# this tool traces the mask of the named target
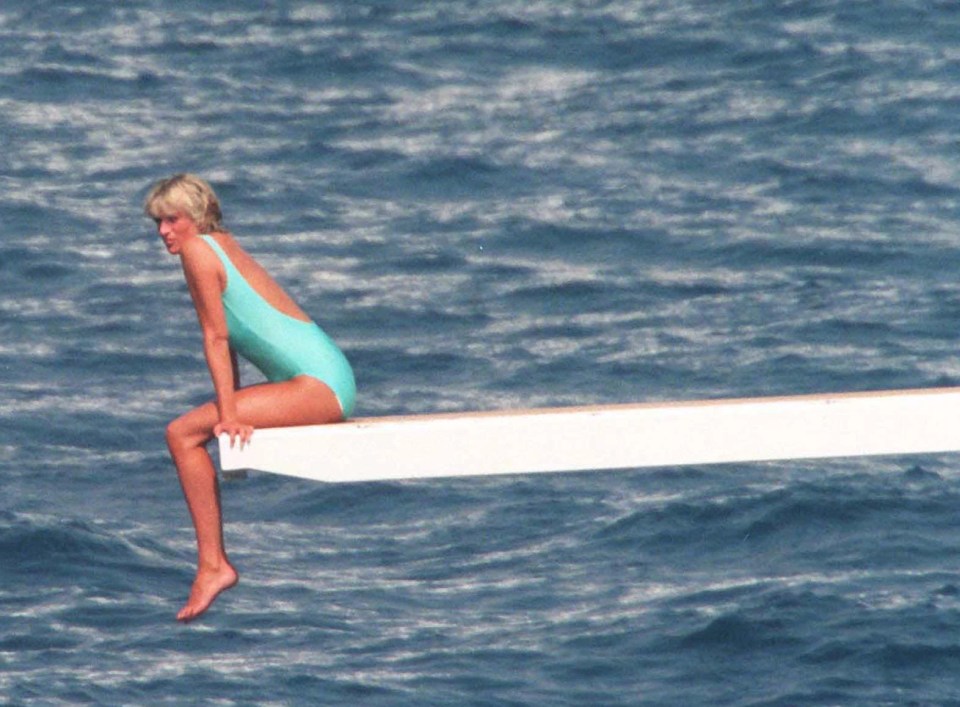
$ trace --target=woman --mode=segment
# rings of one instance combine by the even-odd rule
[[[198,569],[188,600],[176,617],[187,622],[204,612],[221,592],[237,583],[238,575],[225,554],[217,477],[206,443],[225,432],[232,443],[247,444],[255,428],[331,423],[350,416],[355,398],[355,383],[350,364],[334,343],[222,226],[219,202],[209,184],[194,175],[180,174],[154,184],[145,201],[145,211],[155,222],[169,254],[178,255],[202,330],[204,353],[213,383],[215,399],[175,419],[167,428],[167,443],[179,477],[196,532],[198,548]],[[250,360],[266,377],[268,382],[240,388],[236,353]]]

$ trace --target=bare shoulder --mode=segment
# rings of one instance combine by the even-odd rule
[[[263,277],[266,273],[258,262],[240,243],[229,231],[217,231],[209,236],[219,245],[229,260],[241,273],[246,278],[254,278]]]
[[[210,237],[221,246],[232,260],[235,255],[239,254],[244,257],[250,258],[251,257],[231,233],[227,231],[220,231],[210,234]]]

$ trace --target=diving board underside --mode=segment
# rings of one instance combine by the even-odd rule
[[[219,440],[222,469],[253,469],[327,482],[342,482],[634,468],[841,457],[960,452],[960,388],[948,388],[700,401],[365,418],[327,425],[256,430],[248,446],[231,448],[225,435]]]

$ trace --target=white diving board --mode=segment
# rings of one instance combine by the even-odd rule
[[[960,452],[960,387],[705,401],[630,404],[488,412],[372,417],[325,425],[256,430],[245,448],[231,447],[225,434],[219,441],[222,470],[253,469],[326,482],[344,482],[673,466],[797,459]]]

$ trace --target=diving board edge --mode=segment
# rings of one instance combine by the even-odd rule
[[[326,482],[343,482],[675,466],[859,456],[960,452],[960,388],[934,388],[774,397],[665,402],[360,418],[329,425],[258,429],[244,448],[232,447],[225,435],[218,440],[222,470],[252,469]]]

